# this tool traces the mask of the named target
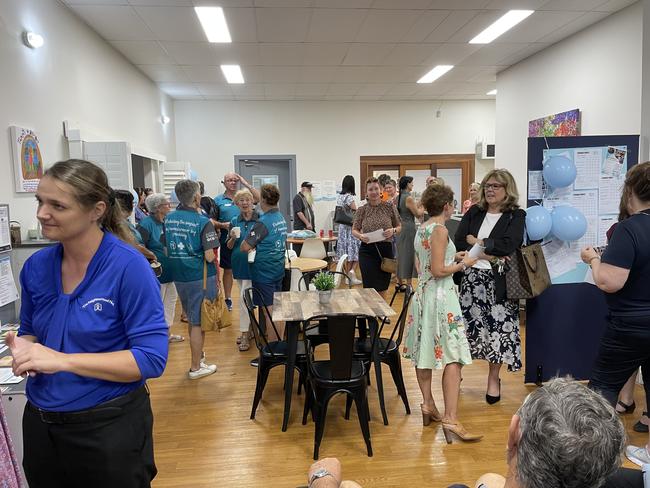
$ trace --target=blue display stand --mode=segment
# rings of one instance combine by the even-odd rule
[[[579,380],[589,379],[602,335],[606,327],[607,308],[603,292],[594,286],[586,283],[554,284],[538,297],[527,301],[526,323],[525,366],[525,383],[539,383],[558,375],[570,375]],[[542,171],[543,149],[572,148],[611,146],[627,146],[627,169],[638,163],[639,143],[639,135],[615,135],[607,136],[528,138],[528,171]],[[536,201],[528,200],[528,206],[536,205]]]

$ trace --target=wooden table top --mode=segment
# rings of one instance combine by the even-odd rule
[[[291,268],[295,268],[299,269],[303,273],[320,270],[327,267],[327,262],[324,260],[312,258],[303,258],[297,257],[291,259]],[[285,260],[285,267],[289,269],[289,262]]]
[[[334,289],[329,304],[319,304],[317,291],[300,291],[278,292],[274,293],[272,316],[273,321],[303,321],[315,316],[330,315],[342,315],[347,314],[380,317],[397,315],[394,311],[374,288],[359,288],[355,289]]]
[[[317,236],[313,238],[321,240],[324,243],[326,244],[330,242],[338,241],[338,237],[336,236],[331,237],[327,236],[322,237],[322,238]],[[293,244],[302,244],[306,241],[303,239],[292,237],[288,237],[286,242]]]

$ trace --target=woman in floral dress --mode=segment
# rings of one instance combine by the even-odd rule
[[[423,396],[421,407],[424,426],[441,420],[446,440],[450,443],[452,433],[464,441],[478,441],[482,436],[468,433],[458,420],[457,413],[462,366],[472,362],[461,310],[452,275],[473,265],[477,259],[470,258],[466,252],[457,253],[444,224],[454,212],[453,191],[446,185],[432,185],[426,189],[422,196],[421,202],[431,217],[419,228],[415,238],[415,248],[418,273],[418,285],[411,304],[407,321],[409,327],[405,341],[404,356],[412,360],[415,366],[418,383]],[[437,410],[431,389],[432,369],[444,369],[442,382],[445,410],[444,417]]]
[[[338,260],[347,253],[347,260],[345,272],[350,276],[353,285],[361,284],[361,280],[357,279],[354,269],[358,259],[359,253],[360,241],[352,235],[352,225],[339,224],[338,237],[336,250]],[[355,201],[355,181],[353,176],[348,175],[343,178],[341,192],[337,199],[336,204],[338,206],[346,207],[355,212],[357,208]]]

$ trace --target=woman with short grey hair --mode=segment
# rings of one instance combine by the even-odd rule
[[[146,197],[145,202],[149,215],[141,220],[138,225],[137,229],[140,233],[145,247],[154,253],[162,268],[162,272],[158,279],[160,283],[160,289],[164,307],[165,318],[169,331],[173,323],[175,308],[178,296],[171,272],[171,267],[168,259],[164,251],[164,247],[161,240],[164,229],[164,222],[165,218],[171,209],[171,204],[165,195],[160,193],[155,193]],[[184,340],[183,336],[169,333],[169,343],[180,342]]]
[[[214,301],[217,295],[216,282],[215,249],[219,247],[218,236],[210,219],[199,211],[201,198],[198,183],[190,180],[180,180],[175,186],[175,191],[180,203],[177,209],[166,216],[164,232],[168,257],[174,282],[184,310],[187,315],[191,354],[191,365],[188,375],[190,379],[198,379],[213,374],[217,368],[215,364],[208,364],[202,354],[205,335],[201,328],[201,304],[204,297]],[[207,272],[206,291],[203,290],[204,267]]]

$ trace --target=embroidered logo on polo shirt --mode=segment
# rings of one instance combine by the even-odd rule
[[[90,305],[92,305],[93,310],[96,312],[102,311],[103,307],[102,303],[109,304],[114,307],[116,306],[113,301],[109,299],[103,298],[93,298],[82,305],[82,309],[84,309]]]

